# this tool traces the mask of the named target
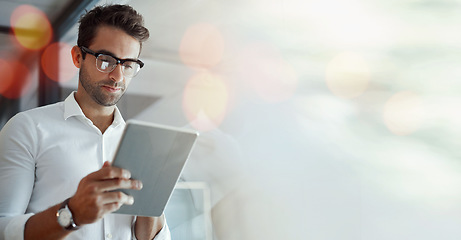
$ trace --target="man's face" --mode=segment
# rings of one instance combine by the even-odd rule
[[[116,104],[123,95],[131,79],[124,77],[120,63],[111,73],[105,73],[98,70],[96,66],[96,57],[90,54],[86,54],[85,59],[82,63],[79,75],[79,79],[80,85],[78,90],[89,96],[98,104],[104,106],[111,106]],[[102,26],[99,27],[91,45],[86,47],[97,53],[101,52],[110,55],[123,59],[129,58],[133,59],[137,59],[140,49],[140,45],[138,41],[121,30],[113,27]]]

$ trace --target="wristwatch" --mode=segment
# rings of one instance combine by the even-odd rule
[[[57,212],[56,217],[57,215],[57,220],[60,226],[67,230],[76,230],[80,228],[75,224],[75,223],[73,219],[72,213],[69,208],[68,205],[70,198],[68,198],[63,202]]]

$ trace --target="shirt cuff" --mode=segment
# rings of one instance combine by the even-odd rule
[[[29,213],[29,214],[22,215],[14,217],[10,220],[6,227],[4,232],[4,236],[5,240],[23,240],[24,238],[24,233],[25,225],[29,218],[34,215],[33,213]]]

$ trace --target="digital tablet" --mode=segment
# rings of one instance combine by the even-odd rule
[[[123,189],[119,190],[134,197],[134,205],[123,205],[116,213],[143,216],[161,216],[178,180],[184,166],[191,152],[198,134],[197,132],[187,130],[173,127],[138,121],[128,120],[122,138],[120,142],[112,165],[129,170],[133,179],[141,180],[143,184],[142,190]]]

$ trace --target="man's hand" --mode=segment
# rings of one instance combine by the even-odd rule
[[[160,217],[146,217],[138,216],[135,225],[135,235],[138,240],[151,239],[152,239],[160,232],[163,227],[165,223],[165,218],[163,213]]]
[[[72,212],[74,217],[74,222],[79,226],[95,222],[103,217],[105,214],[113,212],[117,210],[124,204],[132,205],[134,201],[133,197],[125,194],[120,191],[114,191],[118,189],[135,189],[139,190],[143,187],[140,181],[130,179],[131,175],[129,171],[127,170],[111,166],[109,162],[105,162],[101,169],[88,175],[81,180],[75,195],[69,200],[69,208]]]

